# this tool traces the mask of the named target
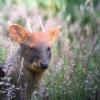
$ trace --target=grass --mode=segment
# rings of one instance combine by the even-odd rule
[[[96,6],[93,8],[94,9],[94,12],[91,13],[88,5],[84,5],[83,3],[82,5],[77,5],[78,7],[77,8],[75,4],[73,4],[73,7],[70,6],[69,4],[70,8],[69,9],[77,12],[71,12],[69,11],[69,15],[67,15],[67,11],[64,11],[64,13],[62,13],[63,11],[61,11],[61,13],[57,15],[58,17],[62,18],[64,16],[65,19],[62,19],[60,20],[61,21],[62,30],[60,34],[63,34],[63,35],[61,35],[61,40],[63,40],[63,41],[60,41],[60,44],[58,43],[58,44],[54,45],[52,62],[49,71],[47,71],[44,78],[44,85],[43,85],[44,89],[40,91],[43,91],[42,93],[38,91],[36,91],[33,94],[32,100],[99,100],[100,98],[100,21],[98,20],[99,15],[98,16],[96,10],[97,9]],[[40,8],[37,8],[34,10],[35,13],[35,10],[39,10],[41,12],[40,10],[40,8],[42,8],[43,15],[42,16],[48,16],[50,14],[46,15],[50,11],[52,12],[50,8],[52,3],[50,3],[50,6],[48,7],[48,5],[43,2],[41,3],[41,0],[39,2],[42,5]],[[55,13],[55,15],[54,16],[47,17],[47,19],[45,19],[45,23],[48,21],[48,18],[53,17],[51,18],[53,23],[55,21],[55,16],[57,12],[58,12],[63,9],[60,8],[61,6],[58,5],[58,6],[56,4],[57,1],[55,1],[54,5],[52,5],[53,7],[52,8],[53,9],[53,13]],[[6,60],[6,57],[7,57],[7,50],[2,46],[0,47],[0,63],[3,63]],[[6,15],[2,12],[4,17],[1,18],[3,20],[0,21],[5,24],[4,26],[6,26],[6,24],[5,23],[7,23],[7,19],[4,18],[8,18],[9,21],[14,12],[11,9],[12,13],[10,13],[11,15],[10,15],[8,13]],[[18,20],[15,20],[13,19],[16,23],[24,24],[24,20],[22,21],[22,17],[20,21],[20,17],[18,16],[17,17],[19,17]],[[26,11],[26,13],[30,13],[31,12],[31,14],[30,14],[33,18],[34,14],[32,15],[33,12],[29,8],[28,11]],[[32,0],[31,0],[28,2],[28,5],[32,5]],[[71,58],[69,57],[70,51],[73,54]],[[66,20],[68,16],[71,16],[71,18],[67,21]],[[5,28],[3,29],[4,30],[4,33],[7,33],[7,27],[5,32]],[[4,6],[4,2],[1,3],[2,7]],[[65,6],[65,9],[68,9],[66,7],[67,4],[65,4],[63,6]],[[71,18],[73,18],[75,16],[74,21],[73,22]],[[68,44],[66,44],[66,41],[69,41],[69,43]],[[67,49],[70,47],[70,50],[68,52]],[[73,16],[70,15],[70,13],[74,13],[72,14]],[[44,6],[45,9],[42,8],[42,6]],[[72,9],[76,7],[76,9],[75,10]],[[81,11],[81,6],[83,11]],[[48,9],[47,10],[45,10],[48,7]],[[68,3],[68,0],[67,1],[65,0]],[[19,13],[16,11],[16,13]],[[46,14],[44,14],[44,11]],[[76,14],[76,15],[73,15],[73,14]],[[74,2],[74,0],[72,0]],[[45,4],[43,5],[43,3]],[[55,5],[57,6],[55,7]],[[5,22],[4,20],[6,20]],[[25,0],[24,3],[25,3]],[[15,6],[16,6],[16,3]],[[55,8],[58,7],[58,8]],[[51,24],[51,23],[48,23]],[[48,0],[47,1],[48,2]],[[27,2],[26,3],[27,4]],[[6,9],[6,7],[5,8]],[[36,28],[36,26],[35,27]]]
[[[1,47],[0,50],[0,63],[4,63],[4,61],[5,61],[7,56],[7,52],[6,49]]]

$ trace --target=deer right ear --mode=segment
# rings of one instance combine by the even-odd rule
[[[21,43],[25,40],[27,39],[27,38],[30,34],[26,29],[18,25],[11,25],[9,28],[9,30],[11,38],[15,40],[16,42]]]
[[[60,31],[60,27],[56,27],[48,31],[49,35],[50,34],[51,39],[51,43],[53,43],[58,37]]]

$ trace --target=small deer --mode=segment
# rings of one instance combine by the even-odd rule
[[[31,100],[31,97],[32,93],[37,86],[38,86],[39,82],[43,76],[43,75],[47,68],[48,69],[51,58],[51,49],[52,45],[57,38],[60,30],[60,28],[58,27],[53,28],[50,30],[42,32],[30,32],[21,26],[19,25],[14,24],[9,27],[9,31],[10,35],[19,45],[19,47],[15,54],[11,57],[12,65],[13,66],[9,68],[7,72],[7,75],[12,77],[11,82],[14,83],[15,86],[18,87],[18,92],[16,92],[16,95],[14,99],[12,100]]]

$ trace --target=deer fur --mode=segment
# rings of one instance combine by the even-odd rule
[[[31,33],[24,28],[18,25],[14,25],[16,24],[9,26],[9,34],[12,39],[16,41],[19,45],[19,47],[14,54],[13,53],[9,60],[10,64],[4,69],[6,69],[5,71],[6,77],[11,77],[10,81],[11,85],[14,85],[15,92],[14,90],[15,96],[13,97],[7,96],[11,99],[9,100],[31,100],[31,97],[32,93],[39,84],[44,73],[47,68],[48,70],[49,62],[50,64],[51,54],[51,49],[52,45],[57,38],[58,36],[59,31],[60,31],[59,27],[54,28],[44,32],[35,32]]]

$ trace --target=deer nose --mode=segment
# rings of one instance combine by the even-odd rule
[[[44,63],[40,63],[41,68],[43,69],[47,69],[48,68],[48,64]]]

